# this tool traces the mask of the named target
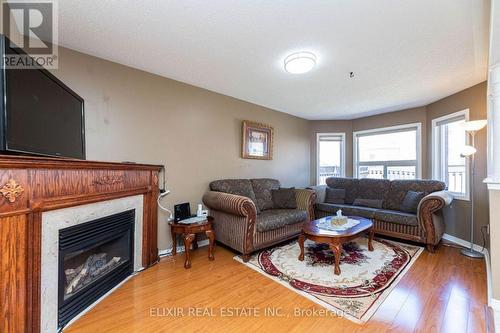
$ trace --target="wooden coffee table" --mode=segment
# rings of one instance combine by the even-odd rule
[[[363,233],[367,232],[369,235],[368,247],[369,251],[373,251],[373,247],[372,243],[374,234],[373,224],[371,220],[365,218],[353,216],[349,216],[349,218],[358,220],[360,223],[355,226],[343,231],[332,231],[318,228],[318,224],[332,218],[330,217],[326,217],[308,222],[304,224],[302,231],[299,237],[300,254],[298,259],[303,262],[304,258],[304,245],[305,239],[309,239],[315,242],[329,244],[330,249],[333,251],[335,258],[335,262],[334,271],[335,275],[340,275],[340,260],[342,249],[342,244],[357,238]]]

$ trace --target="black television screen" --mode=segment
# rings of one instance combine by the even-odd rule
[[[3,131],[4,151],[28,153],[42,155],[67,157],[85,159],[84,114],[83,99],[75,93],[54,76],[44,69],[12,69],[6,68],[3,75],[4,93]],[[8,54],[17,53],[15,49],[8,48],[9,43],[4,43],[4,51]]]

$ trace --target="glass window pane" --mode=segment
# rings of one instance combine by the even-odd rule
[[[390,133],[377,134],[362,136],[358,137],[358,146],[359,162],[385,161],[406,160],[417,160],[417,146],[416,142],[417,138],[417,133],[415,129],[410,131],[402,131]]]
[[[441,146],[441,157],[443,173],[443,180],[448,186],[448,190],[455,193],[466,194],[467,189],[466,188],[466,159],[460,156],[463,148],[467,141],[466,137],[466,133],[463,127],[464,120],[447,123],[441,126],[442,137]]]
[[[341,158],[342,142],[340,138],[337,140],[332,140],[327,137],[323,141],[320,137],[319,146],[319,150],[318,181],[319,185],[325,184],[326,178],[331,177],[340,177],[342,173],[341,170]]]

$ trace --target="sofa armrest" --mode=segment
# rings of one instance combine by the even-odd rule
[[[257,215],[256,207],[252,200],[246,197],[242,196],[236,195],[220,192],[213,191],[209,191],[204,194],[202,199],[203,203],[210,209],[221,211],[227,213],[244,217],[251,215]]]
[[[311,222],[314,218],[314,205],[316,198],[316,194],[314,190],[308,189],[296,189],[295,191],[296,195],[296,199],[297,207],[298,209],[307,211],[309,219]]]
[[[439,192],[434,192],[424,197],[419,203],[417,211],[417,218],[426,235],[428,245],[436,245],[441,238],[445,227],[441,212],[442,208],[451,204],[453,198],[447,191],[437,191]]]
[[[441,209],[446,206],[450,205],[453,200],[453,196],[446,191],[438,191],[429,194],[422,199],[419,204],[417,210],[418,214],[422,214],[428,211],[431,213],[435,212]]]
[[[253,239],[255,231],[255,227],[257,212],[256,207],[253,201],[246,197],[221,192],[209,191],[204,194],[202,201],[212,211],[211,214],[214,218],[215,227],[218,240],[229,246],[242,252],[244,260],[248,261],[249,255],[253,250]]]
[[[325,202],[326,192],[327,185],[318,185],[316,186],[311,186],[306,189],[308,189],[313,190],[315,193],[315,203],[323,203]]]

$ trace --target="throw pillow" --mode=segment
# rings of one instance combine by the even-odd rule
[[[326,188],[325,199],[324,203],[339,204],[345,204],[345,200],[346,190],[344,189],[336,189],[328,187]]]
[[[273,204],[275,209],[296,209],[297,207],[295,193],[295,188],[281,188],[277,190],[271,190]]]
[[[404,199],[402,203],[401,202],[400,210],[405,212],[412,213],[417,213],[417,209],[420,202],[426,194],[424,192],[408,191],[406,194]]]
[[[383,200],[375,199],[368,199],[356,198],[353,204],[355,206],[359,206],[372,208],[376,208],[381,209],[383,204]]]

